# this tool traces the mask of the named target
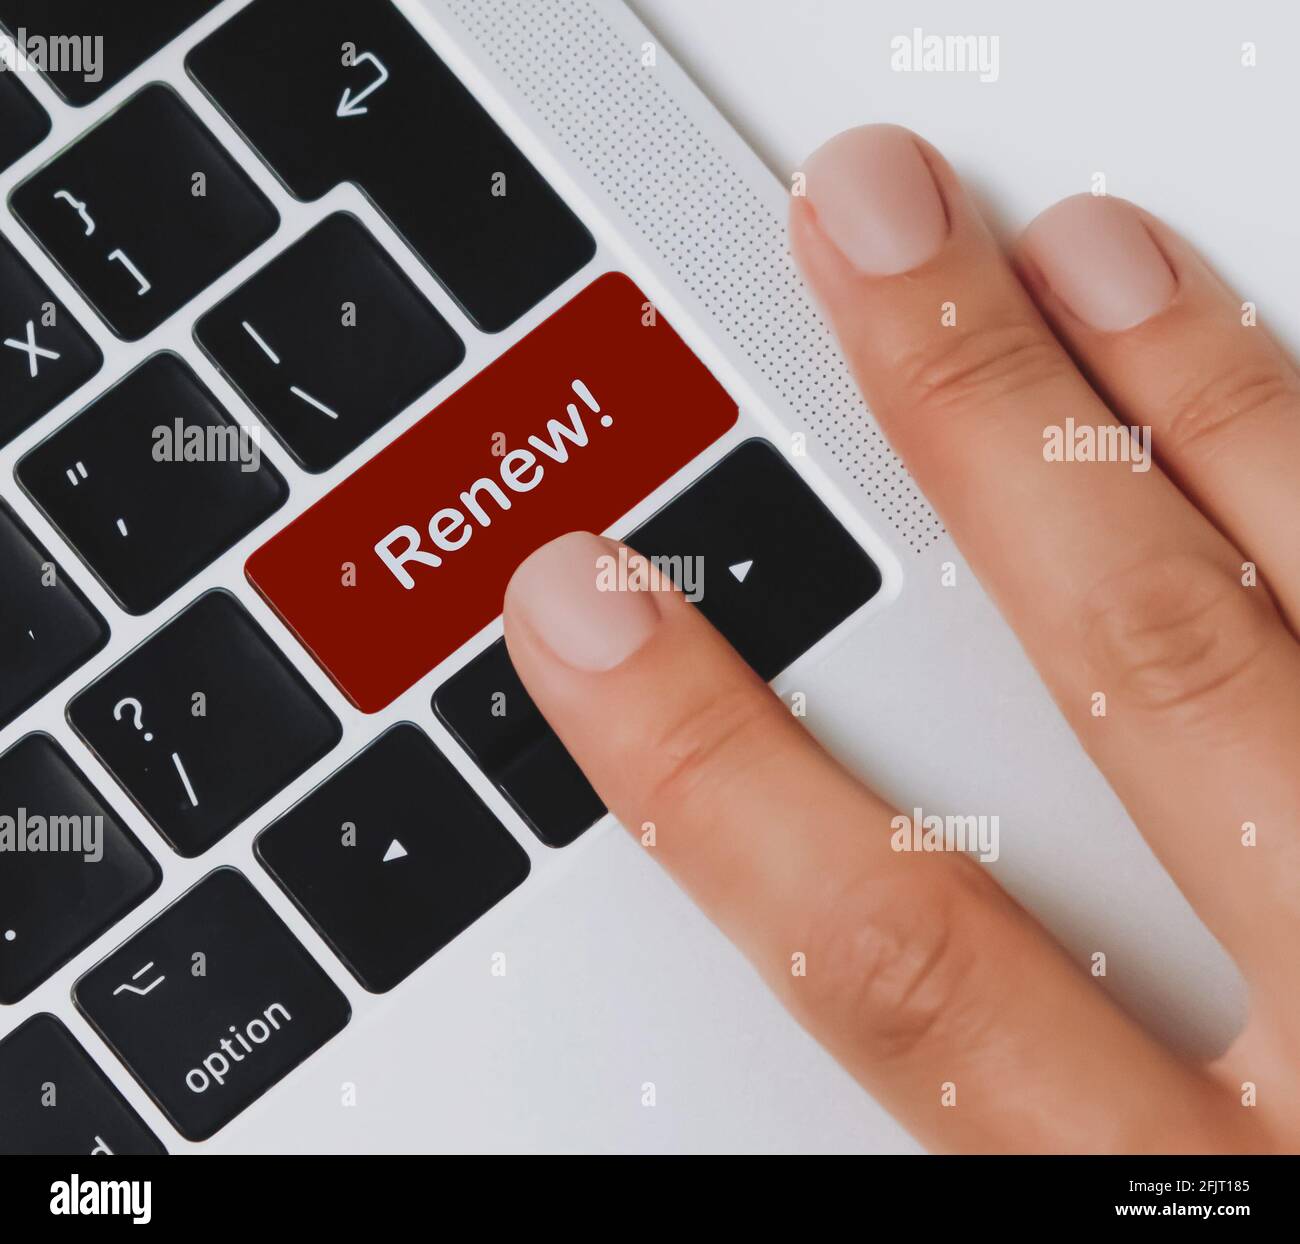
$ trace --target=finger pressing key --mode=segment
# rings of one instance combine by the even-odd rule
[[[957,854],[905,854],[890,848],[892,810],[823,751],[764,684],[677,590],[600,590],[600,565],[619,545],[578,532],[544,546],[516,571],[505,600],[505,629],[510,655],[530,694],[608,805],[745,953],[791,1011],[863,1084],[928,1144],[939,1149],[1118,1151],[1256,1146],[1249,1122],[1198,1074],[1146,1036],[972,860]]]

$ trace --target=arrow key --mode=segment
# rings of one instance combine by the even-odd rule
[[[669,567],[690,565],[698,594],[698,608],[765,680],[772,679],[874,596],[881,586],[880,572],[861,547],[770,442],[754,439],[741,445],[629,536],[626,542],[645,556],[666,558]]]
[[[523,882],[529,871],[529,858],[432,742],[413,724],[395,725],[257,837],[255,849],[262,863],[367,991],[387,992]]]

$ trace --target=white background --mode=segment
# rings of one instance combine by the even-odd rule
[[[971,0],[629,0],[632,6],[783,180],[824,138],[855,124],[888,121],[912,127],[940,148],[972,186],[998,230],[1013,235],[1056,199],[1088,190],[1094,172],[1105,172],[1108,192],[1139,202],[1187,234],[1293,349],[1300,344],[1300,148],[1300,5],[1288,0],[1143,0],[1090,0],[1086,3]],[[997,82],[981,83],[975,74],[897,73],[890,68],[890,41],[918,26],[926,33],[998,35],[1001,71]],[[1258,66],[1242,68],[1242,43],[1256,43]]]

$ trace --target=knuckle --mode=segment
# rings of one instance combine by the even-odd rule
[[[1135,565],[1104,581],[1091,594],[1083,625],[1083,646],[1103,691],[1109,686],[1121,702],[1143,710],[1176,712],[1184,716],[1214,716],[1238,707],[1243,696],[1259,694],[1250,677],[1276,625],[1276,614],[1264,588],[1245,588],[1230,566],[1202,555],[1178,553]]]
[[[807,934],[807,974],[794,992],[796,1012],[823,1020],[829,1015],[863,1044],[874,1061],[904,1060],[924,1050],[967,1038],[983,1009],[978,1000],[977,966],[970,939],[961,930],[961,886],[947,882],[921,889],[914,885],[869,878],[852,881],[835,900],[814,911]]]
[[[902,377],[904,400],[912,411],[939,414],[971,404],[1001,400],[1020,391],[1045,385],[1067,373],[1067,363],[1058,345],[1034,323],[1016,320],[958,330],[940,330],[938,349],[932,343],[901,362],[898,374]]]
[[[1242,361],[1209,375],[1198,374],[1186,381],[1170,397],[1163,437],[1172,453],[1209,449],[1234,437],[1253,421],[1293,411],[1300,405],[1300,393],[1279,368],[1262,362]]]
[[[699,699],[667,723],[654,738],[646,754],[655,758],[655,767],[650,779],[647,807],[657,810],[678,808],[726,799],[736,782],[758,765],[769,764],[782,734],[774,728],[773,701],[767,689],[745,685]]]

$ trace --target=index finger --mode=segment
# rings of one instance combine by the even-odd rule
[[[517,571],[505,599],[505,630],[511,658],[534,700],[608,805],[749,958],[798,1019],[887,1107],[930,1145],[944,1149],[1128,1150],[1249,1145],[1240,1116],[1207,1082],[1141,1031],[974,862],[957,853],[902,853],[891,846],[892,809],[838,766],[680,592],[598,589],[597,561],[618,546],[580,532],[544,546]],[[941,1086],[955,1083],[961,1109],[945,1106]]]

